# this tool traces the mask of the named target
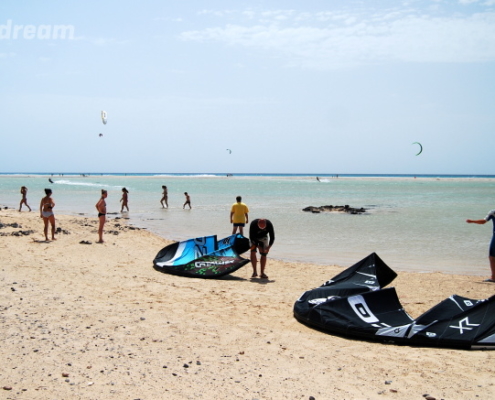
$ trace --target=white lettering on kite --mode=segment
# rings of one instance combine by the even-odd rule
[[[376,318],[366,303],[365,299],[360,295],[355,295],[357,296],[352,296],[348,298],[348,302],[356,314],[360,318],[365,322],[371,324],[380,322],[378,318]]]
[[[471,324],[468,317],[465,318],[459,321],[459,325],[457,326],[448,326],[451,328],[455,329],[459,329],[459,333],[462,335],[464,332],[464,330],[472,330],[474,326],[475,327],[479,326],[481,324]]]

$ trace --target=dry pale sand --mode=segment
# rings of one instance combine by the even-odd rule
[[[146,231],[127,226],[124,220],[111,219],[106,227],[106,244],[96,244],[96,218],[56,215],[58,226],[64,230],[55,242],[44,242],[40,214],[2,209],[0,213],[0,222],[4,224],[18,223],[18,227],[6,226],[0,229],[1,289],[0,317],[1,355],[0,378],[0,399],[311,399],[422,399],[426,395],[436,399],[494,399],[495,351],[459,350],[386,345],[336,337],[309,328],[296,321],[292,314],[293,304],[303,291],[319,286],[347,266],[321,266],[269,260],[267,270],[270,281],[250,280],[250,265],[221,280],[192,279],[160,273],[152,269],[152,261],[157,252],[169,242]],[[453,293],[473,298],[485,298],[494,294],[495,285],[481,282],[481,277],[434,274],[400,273],[394,284],[407,313],[416,317]],[[12,236],[12,232],[34,230],[30,235]],[[91,245],[79,243],[83,240],[92,241]]]

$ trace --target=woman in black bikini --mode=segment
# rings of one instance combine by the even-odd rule
[[[40,217],[43,218],[44,224],[44,233],[46,241],[49,241],[48,236],[48,225],[50,224],[51,226],[52,240],[56,240],[55,235],[55,219],[53,211],[55,204],[54,200],[51,198],[52,190],[50,189],[45,189],[46,196],[41,199],[40,206]]]
[[[103,230],[106,220],[106,204],[105,200],[107,196],[107,191],[102,189],[101,192],[101,196],[100,200],[96,203],[96,208],[98,212],[99,226],[98,231],[99,239],[97,243],[104,243],[103,238]]]

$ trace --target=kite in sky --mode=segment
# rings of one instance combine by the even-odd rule
[[[417,156],[421,154],[423,149],[422,145],[418,142],[414,142],[411,144],[418,144],[420,147],[420,151],[415,155]]]

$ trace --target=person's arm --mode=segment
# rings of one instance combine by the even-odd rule
[[[467,219],[466,221],[467,223],[484,224],[487,222],[485,219],[477,220],[473,220]]]
[[[255,236],[256,227],[257,221],[255,220],[253,221],[252,221],[250,226],[249,233],[249,238],[251,242],[256,243],[257,239]]]
[[[233,217],[234,213],[235,212],[231,211],[230,216],[230,222],[233,223]]]
[[[275,240],[275,236],[273,224],[269,221],[267,219],[267,229],[270,237],[269,242],[269,247],[270,249]]]

